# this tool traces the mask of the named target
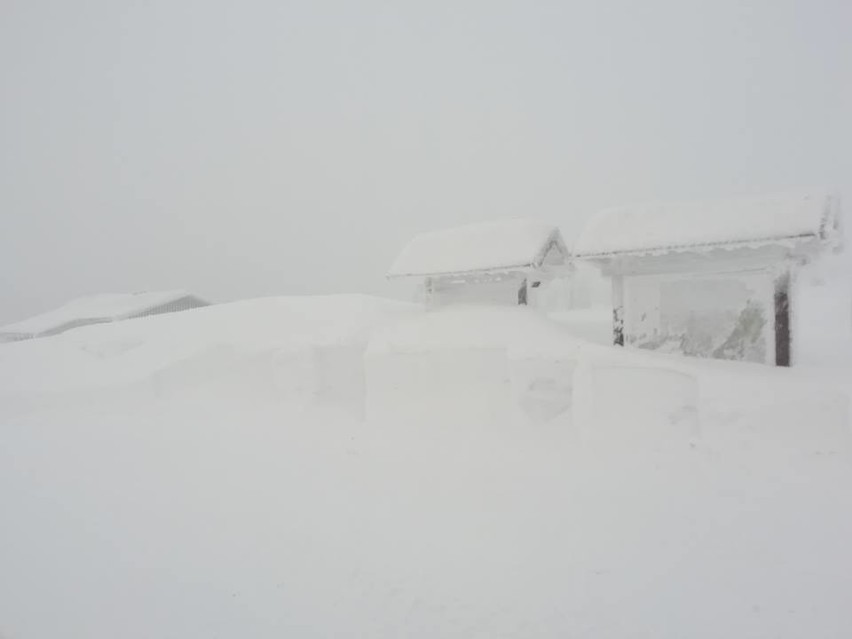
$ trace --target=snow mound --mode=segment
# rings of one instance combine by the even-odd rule
[[[557,311],[549,314],[548,317],[562,326],[571,334],[590,342],[603,345],[609,345],[613,342],[612,319],[612,310],[611,306],[580,309],[574,309],[567,311]]]
[[[372,353],[385,352],[420,352],[447,349],[467,349],[498,348],[517,351],[544,345],[550,347],[561,342],[567,346],[575,343],[568,334],[557,325],[533,310],[525,307],[493,307],[473,305],[443,308],[411,316],[407,321],[392,324],[377,332],[371,340],[369,348]]]
[[[416,315],[378,330],[371,339],[367,351],[367,411],[373,421],[435,429],[436,424],[470,433],[480,428],[508,427],[515,422],[548,421],[570,408],[573,368],[579,343],[557,325],[528,308],[473,307],[449,308]],[[435,414],[436,407],[453,406],[452,413],[441,417]]]
[[[334,383],[345,394],[358,385],[358,376],[363,377],[361,359],[371,332],[384,322],[418,309],[412,305],[359,295],[320,297],[264,298],[205,307],[189,313],[150,316],[118,323],[90,326],[49,338],[6,344],[0,347],[0,393],[51,393],[148,383],[159,393],[217,378],[224,393],[244,384],[265,387],[269,393],[321,394],[344,367],[352,376]]]
[[[660,366],[643,366],[639,363],[599,363],[590,358],[577,372],[575,379],[575,393],[582,399],[575,404],[573,415],[576,427],[582,431],[582,438],[587,446],[605,450],[637,449],[647,445],[670,447],[683,446],[698,437],[699,382],[694,374]]]
[[[695,360],[588,344],[526,309],[457,309],[426,313],[417,307],[356,295],[315,298],[269,298],[86,328],[62,336],[0,347],[0,567],[0,634],[10,637],[143,638],[163,636],[432,638],[437,637],[696,637],[846,637],[852,624],[848,595],[852,586],[852,516],[848,376],[729,362]],[[367,384],[367,416],[336,409],[360,395]],[[12,401],[37,390],[25,412]],[[57,406],[51,398],[60,392],[68,400]]]

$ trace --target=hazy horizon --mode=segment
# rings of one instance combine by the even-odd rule
[[[501,217],[533,217],[559,224],[570,239],[587,215],[606,206],[642,201],[710,199],[819,187],[832,187],[852,199],[852,38],[852,4],[844,0],[691,2],[610,0],[589,3],[466,2],[398,6],[377,0],[355,3],[173,1],[68,3],[10,0],[0,8],[0,208],[5,226],[0,238],[0,323],[14,322],[85,294],[182,288],[215,302],[267,295],[350,292],[386,293],[384,272],[403,243],[418,231]]]

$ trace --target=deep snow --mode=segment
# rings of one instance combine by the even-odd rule
[[[425,313],[415,306],[355,296],[256,300],[76,330],[53,338],[0,346],[0,636],[6,638],[219,637],[848,637],[852,631],[852,567],[848,376],[843,369],[807,368],[787,370],[617,350],[585,341],[571,327],[594,324],[593,313],[555,325],[523,309],[462,309]]]

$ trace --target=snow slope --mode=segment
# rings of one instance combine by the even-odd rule
[[[852,631],[848,594],[852,589],[852,500],[848,420],[850,379],[843,373],[680,359],[588,344],[523,309],[461,309],[431,313],[382,300],[355,296],[256,300],[78,330],[54,338],[0,346],[0,635],[7,639],[146,637],[592,637],[597,638],[848,637]],[[366,414],[352,409],[358,397],[366,403]]]
[[[413,312],[417,306],[357,295],[295,298],[264,298],[197,309],[190,313],[139,318],[118,324],[82,327],[35,343],[9,343],[0,348],[0,391],[50,391],[117,385],[146,379],[159,372],[189,363],[212,352],[232,352],[244,357],[275,352],[296,352],[314,348],[365,344],[375,326],[399,313]]]

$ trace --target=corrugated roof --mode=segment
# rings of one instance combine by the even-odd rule
[[[102,322],[124,319],[161,305],[189,296],[187,292],[180,290],[175,291],[131,293],[127,294],[103,294],[78,298],[56,309],[13,324],[0,327],[0,334],[20,334],[36,336],[75,321]]]

